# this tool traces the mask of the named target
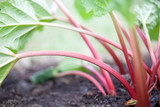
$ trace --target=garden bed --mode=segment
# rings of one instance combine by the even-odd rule
[[[91,82],[84,78],[79,76],[69,76],[58,78],[51,80],[44,84],[40,85],[35,85],[30,82],[29,78],[33,73],[37,71],[37,70],[30,69],[30,70],[24,73],[21,73],[13,69],[8,76],[2,85],[0,89],[0,107],[125,107],[124,105],[125,101],[129,100],[130,98],[129,94],[127,92],[120,83],[121,82],[117,81],[113,76],[112,78],[116,88],[118,95],[117,97],[109,96],[103,96],[98,90]],[[158,107],[158,93],[157,91],[153,91],[151,98],[152,106],[154,107]],[[125,76],[126,79],[129,76]]]

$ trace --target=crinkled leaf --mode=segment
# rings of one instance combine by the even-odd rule
[[[82,5],[80,1],[81,0],[75,0],[74,4],[76,9],[80,14],[81,16],[84,20],[88,20],[92,18],[93,17],[93,13],[92,12],[86,13],[85,9]]]
[[[80,1],[82,5],[86,10],[87,13],[92,12],[94,12],[92,13],[96,16],[100,16],[105,15],[109,12],[111,11],[110,8],[110,0],[80,0]]]
[[[156,6],[150,3],[146,3],[142,6],[136,6],[135,11],[137,15],[136,15],[139,22],[139,24],[143,24],[148,25],[146,26],[150,29],[153,29],[157,24],[158,18],[158,14],[155,13],[157,13],[157,9]]]
[[[160,19],[159,20],[160,16],[160,8],[159,10],[157,5],[156,7],[156,4],[152,2],[147,2],[141,6],[136,6],[135,10],[139,26],[142,26],[143,28],[143,25],[146,25],[149,31],[150,36],[152,40],[158,40],[159,31],[159,27]],[[159,2],[158,0],[157,4]]]
[[[150,0],[157,8],[157,13],[155,14],[157,14],[159,18],[158,19],[159,24],[160,22],[160,1],[156,0]]]
[[[32,32],[38,27],[39,18],[42,18],[42,16],[47,17],[52,17],[50,13],[49,13],[44,5],[45,5],[44,1],[40,0],[38,4],[38,1],[36,0],[7,0],[1,3],[0,4],[0,10],[1,8],[0,15],[0,47],[2,47],[1,49],[7,48],[13,52],[16,53],[20,50],[23,49],[26,43],[31,37]],[[0,51],[4,51],[2,50],[0,50]]]
[[[115,10],[121,13],[124,18],[125,18],[129,25],[134,25],[135,21],[135,14],[133,13],[133,9],[132,9],[134,4],[134,0],[111,0],[111,4],[110,2],[111,6],[111,9],[114,10]]]
[[[12,68],[18,59],[15,57],[11,55],[3,53],[0,53],[0,86],[8,74],[9,72]]]
[[[133,24],[135,21],[135,15],[133,13],[132,9],[133,1],[135,0],[80,0],[81,4],[85,9],[87,13],[91,12],[96,16],[101,16],[105,15],[113,10],[115,10],[121,13],[124,17],[128,23],[133,25]]]
[[[154,3],[157,7],[158,5],[159,10],[160,8],[160,1],[156,0],[150,0],[150,2]]]

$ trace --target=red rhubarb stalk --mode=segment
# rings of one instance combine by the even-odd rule
[[[155,77],[158,71],[158,69],[160,65],[160,59],[159,59],[154,69],[153,68],[153,73],[150,83],[149,88],[151,88],[154,81],[155,81]]]
[[[112,49],[113,48],[110,48],[108,44],[107,44],[101,40],[98,40],[108,51],[113,58],[117,64],[120,70],[121,74],[126,74],[123,66],[119,59]],[[83,28],[86,30],[94,33],[92,30],[86,27]]]
[[[123,26],[122,23],[121,23],[115,13],[114,16],[116,20],[116,21],[121,29],[129,44],[131,47],[131,44],[129,36]]]
[[[160,53],[160,32],[159,30],[159,35],[158,44],[156,52],[157,59],[159,57]]]
[[[70,75],[79,75],[89,80],[101,91],[103,95],[106,95],[106,92],[105,91],[99,82],[94,78],[88,74],[80,71],[69,71],[65,72],[59,73],[54,77],[60,77]]]
[[[150,37],[146,24],[143,24],[143,28],[145,33],[146,40],[148,45],[149,54],[150,53],[153,64],[153,66],[156,64],[157,60],[156,55],[153,49],[151,42]]]
[[[79,25],[76,21],[65,7],[60,1],[61,0],[54,0],[59,7],[64,13],[68,18],[71,23],[76,27],[82,29],[80,25],[80,23]],[[110,90],[108,93],[112,95],[117,95],[116,92],[115,88],[114,87],[113,83],[110,77],[109,73],[104,70],[100,68],[101,71],[106,80],[107,83]],[[80,34],[88,46],[92,53],[95,58],[102,61],[100,57],[94,47],[85,34],[81,33]]]
[[[122,50],[122,47],[118,44],[108,39],[103,37],[104,36],[99,35],[94,32],[91,32],[84,30],[72,27],[62,25],[49,23],[39,22],[41,26],[42,25],[45,26],[43,25],[49,26],[62,28],[67,29],[74,31],[75,31],[79,32],[84,33],[93,37],[97,39],[105,42],[121,50]],[[127,50],[128,52],[128,56],[129,54],[132,58],[132,54],[131,51]],[[147,66],[144,62],[145,68],[147,71],[148,67]],[[82,26],[85,28],[87,27]]]
[[[136,95],[133,89],[130,85],[120,74],[110,67],[102,62],[96,59],[80,54],[72,52],[56,51],[38,51],[34,52],[22,53],[16,55],[16,57],[20,59],[23,58],[37,56],[64,56],[71,57],[84,60],[94,64],[104,69],[110,73],[121,82],[126,89],[129,93],[133,99],[136,99]]]
[[[122,74],[126,74],[126,73],[122,64],[117,56],[114,52],[109,46],[109,45],[102,41],[101,42],[101,43],[108,51],[113,58],[117,64],[121,73]]]
[[[117,32],[118,37],[120,41],[124,55],[127,63],[128,67],[131,77],[133,83],[135,86],[134,81],[135,81],[134,76],[133,68],[130,60],[129,57],[125,43],[122,35],[120,30],[118,26],[118,22],[117,24],[114,14],[114,13],[111,12],[110,15],[114,24],[115,28]]]
[[[131,41],[131,46],[133,54],[133,61],[135,72],[135,86],[137,98],[138,102],[137,107],[150,107],[149,95],[147,91],[146,80],[146,73],[143,67],[143,62],[141,54],[139,47],[138,41],[135,29],[130,28],[129,31],[130,31]]]
[[[139,26],[136,26],[137,31],[138,33],[145,45],[149,52],[149,50],[147,42],[145,35],[141,29],[140,30]]]
[[[107,83],[105,79],[100,73],[100,72],[96,70],[96,69],[91,66],[87,65],[83,65],[83,67],[87,69],[93,73],[101,82],[103,84],[105,85],[103,86],[106,86]],[[104,87],[107,89],[105,90],[109,91],[109,88],[108,87]]]

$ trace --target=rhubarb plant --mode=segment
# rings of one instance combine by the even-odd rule
[[[108,94],[117,96],[117,93],[113,83],[110,77],[110,74],[119,80],[126,89],[131,96],[131,100],[125,102],[126,105],[133,105],[137,104],[138,107],[150,107],[150,94],[154,87],[158,87],[156,88],[159,89],[160,73],[160,58],[159,60],[160,52],[160,31],[159,27],[160,21],[160,0],[142,0],[139,4],[139,1],[135,0],[75,0],[75,5],[79,12],[83,17],[89,14],[86,18],[88,19],[91,17],[100,17],[109,14],[111,18],[119,39],[120,44],[110,40],[98,34],[85,26],[78,23],[77,21],[63,4],[60,0],[53,0],[62,12],[65,14],[66,18],[58,17],[53,11],[52,6],[47,4],[45,0],[6,0],[0,3],[0,71],[0,84],[1,84],[11,69],[17,61],[23,58],[38,56],[63,56],[70,57],[83,60],[91,63],[99,67],[99,71],[93,67],[88,64],[84,64],[77,67],[73,63],[73,67],[68,71],[64,66],[59,67],[55,69],[51,68],[40,72],[34,75],[31,79],[34,83],[43,83],[47,80],[52,79],[52,77],[59,77],[69,75],[79,75],[84,77],[91,81],[102,93],[104,95]],[[58,51],[50,50],[52,51],[40,51],[19,53],[19,51],[23,49],[25,45],[35,31],[43,28],[43,26],[57,27],[74,31],[78,32],[85,42],[89,49],[92,53],[92,57],[72,52]],[[119,68],[120,72],[116,71],[108,65],[104,63],[92,43],[89,39],[88,36],[95,38],[111,55]],[[122,74],[126,74],[126,72],[119,57],[116,54],[110,46],[111,45],[123,52],[125,59],[133,85],[129,84],[129,82],[123,78]],[[143,60],[141,52],[140,41],[140,37],[145,45],[149,53],[153,63],[151,68],[148,67]],[[156,51],[153,49],[151,40],[158,40],[158,43]],[[84,68],[91,72],[97,77],[98,81],[93,77],[82,69],[78,69],[80,67]],[[61,24],[54,24],[55,19],[64,23],[69,23],[74,26],[68,26]],[[128,28],[126,29],[123,24],[119,19],[120,15],[124,18],[127,24]],[[131,49],[128,49],[124,37],[127,41]],[[117,16],[117,12],[119,15]]]

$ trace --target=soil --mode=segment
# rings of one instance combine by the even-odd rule
[[[84,78],[79,76],[69,76],[58,78],[51,80],[44,84],[38,85],[34,85],[34,84],[30,82],[29,77],[37,70],[28,70],[30,71],[24,73],[18,72],[17,71],[13,69],[7,77],[6,79],[0,88],[0,107],[125,107],[124,103],[130,99],[129,95],[122,85],[113,77],[112,78],[116,88],[118,95],[117,97],[106,95],[108,96],[103,96],[91,82]],[[151,98],[152,107],[158,107],[158,101],[159,96],[158,92],[154,90],[152,93]],[[129,77],[126,74],[125,78]]]

